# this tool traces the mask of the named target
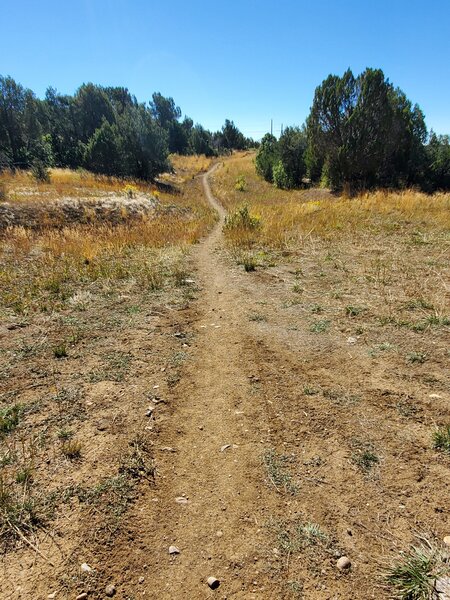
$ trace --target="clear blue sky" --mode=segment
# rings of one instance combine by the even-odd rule
[[[81,83],[91,81],[98,84],[126,86],[140,101],[149,100],[154,90],[173,97],[184,113],[211,129],[218,129],[227,117],[234,120],[245,134],[258,138],[266,132],[273,117],[275,130],[282,124],[301,124],[308,114],[315,88],[329,73],[341,74],[349,66],[356,75],[367,66],[382,68],[392,82],[402,88],[410,99],[420,105],[425,113],[428,127],[440,133],[450,133],[450,0],[215,0],[71,0],[0,0],[2,23],[0,39],[0,75],[10,75],[42,97],[49,84],[63,93],[73,93]]]

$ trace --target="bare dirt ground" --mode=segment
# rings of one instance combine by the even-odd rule
[[[209,182],[219,165],[202,177],[205,195],[221,217],[212,232],[193,250],[191,261],[194,283],[176,302],[161,296],[158,306],[126,297],[109,309],[121,323],[96,331],[106,348],[114,345],[120,354],[105,362],[99,345],[94,346],[98,364],[85,388],[77,379],[70,384],[71,364],[63,362],[55,379],[67,381],[62,411],[74,410],[81,419],[76,439],[82,439],[85,461],[51,460],[48,488],[58,490],[59,471],[72,471],[75,488],[67,493],[67,510],[59,510],[56,525],[39,538],[39,555],[25,543],[5,555],[0,593],[3,598],[74,598],[86,592],[88,598],[105,598],[106,585],[114,584],[117,599],[302,598],[313,600],[357,600],[391,598],[380,573],[385,562],[416,541],[416,535],[440,540],[449,533],[448,457],[431,449],[432,428],[449,421],[448,326],[419,332],[401,329],[388,320],[381,330],[375,321],[391,298],[380,279],[389,275],[370,261],[376,240],[366,239],[345,247],[309,240],[297,254],[246,274],[225,249],[222,230],[226,212],[210,192]],[[120,520],[96,508],[96,498],[120,511]],[[388,272],[401,288],[403,276],[394,259]],[[343,573],[336,568],[336,560],[346,554],[353,566]],[[431,267],[446,279],[444,254]],[[378,281],[372,285],[360,275],[361,263]],[[221,582],[216,590],[209,589],[206,579],[212,575]],[[100,490],[88,488],[92,480],[111,482]],[[426,261],[428,248],[420,246],[413,250]],[[109,376],[95,378],[97,370],[109,368]],[[14,329],[16,348],[25,333]],[[80,400],[66,396],[86,389]],[[80,572],[80,564],[87,563],[93,571]],[[180,553],[169,555],[170,545],[176,546]]]

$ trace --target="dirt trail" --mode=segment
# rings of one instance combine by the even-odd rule
[[[231,272],[227,271],[216,250],[221,240],[225,211],[212,195],[207,179],[217,166],[203,176],[204,193],[219,215],[219,220],[210,236],[200,244],[195,256],[201,287],[201,313],[195,325],[196,340],[174,402],[176,415],[167,426],[163,441],[176,450],[158,461],[160,481],[157,493],[157,515],[152,517],[155,543],[152,559],[152,574],[146,586],[147,595],[156,598],[205,598],[212,594],[204,580],[211,575],[222,581],[219,595],[237,593],[239,598],[256,597],[251,593],[258,557],[254,554],[260,528],[258,517],[262,481],[260,470],[261,442],[258,433],[264,413],[256,404],[251,382],[252,366],[247,360],[251,350],[243,333],[244,307]],[[182,551],[180,555],[171,559],[168,555],[168,548],[172,543]],[[188,504],[178,504],[175,499],[184,495]]]

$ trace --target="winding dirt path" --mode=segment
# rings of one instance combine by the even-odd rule
[[[210,236],[198,246],[195,258],[202,289],[200,301],[201,313],[194,327],[196,339],[174,401],[176,416],[168,426],[163,439],[177,451],[167,455],[158,464],[160,479],[158,487],[153,560],[157,564],[147,585],[147,594],[154,598],[188,599],[205,598],[212,594],[205,582],[209,576],[217,577],[221,582],[219,597],[225,597],[254,598],[253,587],[256,583],[258,535],[262,533],[258,517],[261,505],[261,441],[258,431],[263,428],[264,412],[257,404],[252,376],[252,342],[245,335],[245,302],[235,284],[235,277],[224,265],[217,251],[221,242],[225,211],[211,193],[208,178],[217,165],[202,177],[206,197],[219,214],[219,220]],[[177,557],[169,557],[168,548],[172,543],[182,551]],[[183,495],[186,499],[186,505],[175,501]]]

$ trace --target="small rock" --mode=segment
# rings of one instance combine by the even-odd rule
[[[116,591],[116,589],[114,585],[112,584],[106,586],[105,591],[106,596],[111,597],[115,595]]]
[[[184,497],[177,497],[176,499],[175,497],[175,502],[179,504],[188,504],[188,499]]]
[[[441,577],[436,580],[434,586],[436,592],[437,592],[439,600],[448,600],[450,597],[450,577]]]
[[[155,407],[153,406],[149,406],[146,412],[146,416],[149,417],[151,417],[155,409]]]
[[[443,541],[445,545],[450,546],[450,535],[443,537]]]
[[[88,598],[88,594],[85,592],[81,593],[76,597],[76,600],[86,600],[84,599]]]
[[[220,585],[220,581],[214,577],[210,576],[212,577],[208,577],[207,582],[208,586],[212,589],[217,589]]]
[[[219,530],[216,532],[216,536],[220,538],[221,537],[223,536],[223,531]]]
[[[433,393],[429,395],[429,398],[436,399],[441,399],[442,397],[441,395],[434,393]]]
[[[160,451],[170,452],[173,453],[177,450],[171,447],[162,447],[161,446]]]
[[[342,556],[337,560],[336,565],[339,570],[348,570],[351,566],[351,562],[348,557],[344,556]]]
[[[86,563],[82,563],[80,567],[80,568],[82,572],[91,573],[93,572],[93,569]]]
[[[223,452],[227,449],[231,447],[231,444],[227,444],[223,445],[220,449],[221,452]]]
[[[169,554],[172,555],[180,554],[180,551],[176,546],[172,545],[169,548]]]
[[[145,578],[142,576],[140,576],[138,580],[138,583],[141,584],[145,581]]]
[[[347,337],[347,343],[352,345],[357,343],[357,338],[353,337],[349,337],[348,339]]]
[[[57,592],[55,592],[57,591],[53,592],[49,594],[48,594],[47,598],[49,599],[47,600],[54,600],[52,599],[56,598]]]

